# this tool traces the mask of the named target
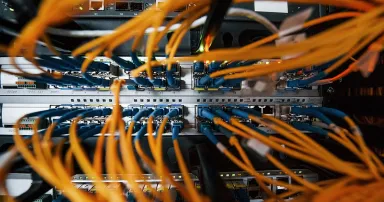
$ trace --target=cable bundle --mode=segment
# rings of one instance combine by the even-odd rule
[[[38,76],[43,74],[48,75],[55,78],[60,78],[61,75],[56,73],[55,74],[51,74],[39,66],[35,59],[35,53],[38,39],[42,39],[50,50],[56,55],[60,55],[60,53],[55,50],[45,32],[45,31],[49,26],[53,26],[64,22],[68,19],[74,14],[73,9],[74,6],[79,4],[85,2],[84,0],[76,0],[62,1],[58,2],[54,0],[44,0],[41,4],[39,11],[36,17],[29,22],[23,29],[22,33],[16,38],[11,47],[6,51],[9,57],[11,57],[11,62],[18,71],[18,72],[9,74],[25,76],[32,76],[30,77]],[[33,74],[23,71],[16,63],[14,58],[18,56],[22,56],[33,63],[37,69],[38,69],[42,72],[39,74]],[[2,47],[0,51],[5,51]]]
[[[7,161],[1,168],[0,177],[1,185],[5,190],[4,181],[12,163],[11,159],[19,153],[44,180],[62,190],[64,195],[72,201],[126,201],[121,188],[111,191],[106,189],[101,174],[107,173],[114,177],[120,173],[139,202],[155,200],[172,201],[169,191],[166,187],[170,184],[176,187],[183,197],[191,201],[208,201],[209,199],[198,192],[189,176],[180,148],[178,137],[183,125],[172,120],[171,127],[176,157],[185,182],[185,186],[175,181],[163,161],[162,146],[162,136],[169,121],[181,113],[175,108],[168,111],[160,109],[138,111],[126,129],[123,117],[131,112],[122,110],[119,101],[119,92],[125,81],[114,80],[111,88],[116,102],[112,111],[106,111],[55,109],[29,114],[19,119],[15,127],[15,147],[9,151]],[[309,80],[298,82],[297,86],[308,85],[321,85],[338,79],[357,69],[366,73],[372,72],[372,65],[376,64],[377,54],[383,49],[384,11],[383,1],[322,0],[318,2],[362,11],[337,13],[307,22],[302,25],[278,31],[265,21],[265,25],[277,33],[241,48],[225,49],[205,52],[193,57],[174,58],[182,39],[194,22],[209,12],[210,1],[167,1],[158,8],[153,7],[120,27],[110,34],[94,40],[73,51],[73,56],[86,55],[80,70],[85,73],[96,56],[103,54],[116,60],[112,54],[114,49],[130,39],[134,40],[132,50],[135,54],[145,34],[151,29],[146,48],[147,63],[142,64],[136,61],[138,67],[130,72],[136,77],[145,70],[150,80],[153,79],[152,67],[167,64],[168,71],[176,61],[219,61],[224,58],[232,62],[279,58],[296,55],[296,57],[276,63],[257,65],[249,64],[217,71],[210,74],[210,79],[217,78],[224,80],[251,78],[313,65],[319,65],[334,59],[338,59],[333,65]],[[384,196],[379,192],[373,192],[383,186],[384,165],[380,160],[365,144],[361,133],[355,123],[347,115],[334,109],[320,108],[304,108],[294,107],[290,113],[314,117],[322,121],[324,129],[307,123],[295,122],[289,124],[277,119],[244,108],[229,108],[225,111],[218,109],[202,109],[198,115],[209,120],[224,134],[228,136],[229,142],[239,153],[239,158],[231,153],[214,135],[214,127],[210,124],[201,124],[198,129],[227,157],[235,164],[255,177],[260,186],[268,195],[271,201],[281,201],[286,197],[301,193],[294,201],[358,201],[362,199],[381,201]],[[36,76],[22,70],[15,64],[14,57],[22,55],[34,64],[45,75],[60,78],[62,74],[50,74],[39,67],[35,57],[36,40],[42,38],[46,43],[50,44],[44,32],[48,27],[64,21],[70,17],[56,14],[70,10],[82,0],[60,2],[45,0],[42,5],[38,15],[23,31],[21,35],[7,51],[19,72],[14,74],[31,77]],[[300,160],[342,174],[343,178],[317,183],[309,182],[299,177],[269,153],[270,149],[278,151]],[[245,146],[255,151],[297,181],[300,185],[294,185],[268,178],[258,173],[244,151]],[[278,46],[267,46],[266,44],[305,28],[335,19],[352,18],[351,20],[295,44],[285,44]],[[345,161],[328,151],[305,134],[299,131],[304,130],[327,136],[347,149],[359,159],[359,163]],[[144,193],[136,181],[143,172],[135,155],[134,149],[155,175],[162,177],[163,192],[156,191],[145,181],[152,193],[150,197]],[[85,174],[95,177],[96,195],[91,195],[75,188],[71,182],[71,177],[74,173],[74,159]],[[93,116],[99,112],[108,117],[102,127],[89,128],[95,133],[80,134],[81,127],[79,123],[86,117]],[[179,22],[166,48],[167,59],[163,61],[152,61],[158,42]],[[94,158],[90,160],[82,147],[81,141],[97,132],[102,133],[97,142]],[[329,79],[321,80],[367,46],[364,54],[339,76]],[[31,139],[24,139],[19,132],[19,126],[23,118],[36,117]],[[51,139],[60,123],[71,120],[71,125],[66,127],[69,137],[56,144]],[[267,136],[260,131],[241,122],[238,117],[264,125],[277,132],[280,136]],[[61,118],[50,125],[44,132],[38,131],[38,123],[45,117],[61,116]],[[146,155],[140,145],[140,138],[147,132],[150,149],[154,157],[153,160]],[[167,13],[186,6],[193,3],[188,9],[167,23],[164,22]],[[290,191],[281,195],[275,195],[266,185],[266,183],[285,187]],[[328,116],[336,117],[345,121],[349,128],[338,127]],[[135,124],[145,117],[146,121],[133,140]],[[162,120],[155,139],[153,123],[160,116]],[[63,156],[64,145],[69,142],[71,146]],[[246,146],[240,144],[238,137],[246,140]],[[294,0],[289,2],[309,3],[303,0]],[[249,2],[249,0],[238,0],[233,3]],[[104,159],[106,163],[106,171],[102,170]],[[85,74],[85,79],[96,82]],[[106,143],[106,156],[102,154]],[[121,153],[121,157],[117,154],[118,149]]]
[[[255,177],[259,185],[268,195],[270,201],[279,201],[296,194],[301,193],[294,201],[332,201],[336,200],[357,201],[367,196],[374,201],[382,201],[382,195],[373,191],[383,184],[384,165],[376,155],[368,149],[357,126],[346,114],[334,109],[319,107],[292,107],[290,114],[317,118],[324,123],[315,125],[302,122],[291,122],[291,125],[267,115],[263,115],[249,108],[226,107],[225,109],[211,108],[205,108],[199,109],[199,116],[211,121],[217,128],[203,122],[199,126],[199,130],[228,158],[237,166]],[[178,136],[183,127],[182,123],[172,121],[171,128],[176,157],[185,182],[185,186],[175,181],[164,164],[162,156],[162,135],[169,120],[178,116],[179,110],[175,108],[168,111],[161,108],[155,110],[145,109],[133,113],[132,109],[122,110],[119,104],[119,92],[124,81],[115,81],[111,87],[115,96],[115,104],[113,110],[107,109],[94,109],[90,108],[80,109],[57,108],[29,114],[19,119],[15,127],[16,133],[14,137],[15,145],[8,154],[8,160],[6,165],[1,167],[0,178],[3,184],[12,162],[12,158],[19,152],[23,157],[42,178],[57,188],[63,190],[63,194],[72,201],[93,201],[97,200],[118,201],[125,201],[122,188],[107,190],[101,174],[106,173],[112,176],[120,176],[127,181],[135,197],[140,201],[152,201],[142,190],[137,181],[141,179],[143,172],[134,154],[134,148],[153,173],[162,177],[162,186],[166,188],[170,184],[176,187],[184,198],[195,201],[207,201],[208,198],[199,194],[189,176],[178,142]],[[299,177],[276,158],[269,153],[270,149],[283,153],[289,156],[320,167],[342,174],[343,178],[316,183],[310,182]],[[258,173],[243,148],[247,147],[264,157],[298,183],[298,185],[289,184],[285,182],[271,179]],[[314,141],[300,130],[310,131],[316,134],[327,136],[347,149],[358,158],[360,162],[349,162],[339,158]],[[74,158],[86,175],[94,177],[97,191],[95,197],[74,187],[71,183],[71,177],[74,173]],[[102,133],[97,142],[93,160],[89,159],[81,145],[82,141],[98,132]],[[19,126],[22,119],[28,117],[36,117],[33,129],[34,133],[31,139],[24,139],[19,133]],[[94,116],[106,116],[106,121],[102,126],[87,128],[82,128],[78,125],[82,119]],[[239,157],[231,153],[214,135],[214,127],[226,135],[230,144],[238,151]],[[267,136],[261,131],[239,120],[248,119],[255,123],[262,124],[277,132],[280,136]],[[159,192],[144,181],[143,183],[150,189],[153,198],[165,201],[172,201],[167,188]],[[140,138],[146,133],[148,134],[149,146],[154,157],[154,161],[143,152],[140,143]],[[42,119],[53,116],[61,116],[45,130],[39,132],[37,128]],[[290,191],[280,195],[275,195],[265,184],[270,184],[285,187]],[[147,120],[133,139],[134,125],[146,116]],[[153,135],[153,120],[163,117],[155,139]],[[337,126],[328,116],[335,117],[344,120],[348,128]],[[65,129],[69,134],[69,138],[64,138],[56,144],[50,139],[64,133]],[[130,114],[134,115],[127,130],[122,118]],[[71,120],[71,125],[58,127],[60,123]],[[63,147],[66,142],[70,142],[70,148],[64,153]],[[247,140],[244,146],[239,143],[238,137]],[[103,155],[104,142],[106,142],[105,157]],[[121,157],[116,153],[119,149],[121,153]],[[105,160],[106,170],[102,169]]]

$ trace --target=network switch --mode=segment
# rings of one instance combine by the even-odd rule
[[[233,195],[232,197],[240,201],[262,202],[266,197],[266,195],[254,179],[247,172],[221,172],[219,174],[226,186]],[[75,185],[76,188],[84,190],[91,193],[95,193],[97,190],[92,182],[96,179],[94,177],[81,174],[77,174],[72,177],[72,181]],[[275,180],[281,180],[289,184],[295,184],[294,180],[283,172],[278,170],[260,170],[260,174]],[[137,182],[140,183],[145,181],[151,184],[151,186],[158,190],[164,189],[160,185],[161,180],[159,177],[151,174],[143,174],[145,175],[137,176]],[[292,171],[302,178],[310,182],[317,182],[319,179],[318,174],[305,169],[293,169]],[[107,183],[108,189],[116,189],[116,186],[120,186],[122,184],[112,184],[112,182],[117,182],[125,184],[127,183],[121,175],[114,176],[108,175],[102,175],[103,181]],[[286,188],[278,186],[267,185],[271,190],[273,192],[277,193],[282,193]],[[203,185],[196,175],[190,174],[191,179],[194,181],[196,188],[197,186],[200,190]],[[181,173],[171,173],[171,175],[177,182],[183,182],[184,180]],[[175,197],[181,197],[177,191],[173,186],[169,185],[168,189],[173,191]],[[149,191],[145,186],[145,185],[141,185],[141,189],[148,193]],[[126,196],[130,195],[130,188],[126,189]],[[57,190],[58,197],[62,191]],[[174,198],[174,201],[179,201],[175,198]]]

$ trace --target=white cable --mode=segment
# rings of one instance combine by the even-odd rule
[[[275,25],[266,18],[263,16],[254,11],[246,9],[238,8],[230,8],[227,14],[229,16],[239,16],[246,17],[259,23],[265,26],[267,29],[273,33],[277,33],[279,30]]]
[[[72,37],[80,38],[87,37],[98,37],[111,34],[115,32],[114,30],[71,30],[52,28],[48,28],[47,33],[54,35]],[[262,24],[269,30],[273,33],[277,33],[278,31],[277,27],[267,19],[261,15],[251,10],[239,8],[230,8],[227,13],[227,16],[241,16],[246,17]],[[203,25],[206,21],[207,17],[203,16],[192,23],[191,28],[195,28]],[[175,24],[170,27],[169,32],[172,32],[180,28],[181,24]],[[145,33],[147,34],[151,33],[155,31],[153,27],[146,29]],[[158,31],[163,31],[166,27],[162,26],[158,28]]]

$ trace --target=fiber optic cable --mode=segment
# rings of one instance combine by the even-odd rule
[[[137,144],[141,144],[139,142],[142,137],[146,134],[147,128],[147,124],[144,124],[136,134],[134,141],[135,149]],[[154,188],[144,179],[144,183],[143,181],[144,186],[147,186],[149,190],[154,196],[156,199],[161,200],[162,200],[162,195]],[[137,175],[141,175],[145,174],[143,173],[140,168],[138,171],[137,169]],[[140,157],[142,156],[140,155],[139,155]]]
[[[231,145],[235,146],[241,157],[245,163],[247,165],[251,168],[256,171],[253,166],[253,164],[252,164],[244,150],[242,148],[237,139],[233,134],[232,132],[220,126],[219,130],[224,132],[229,140],[231,144]],[[255,178],[256,182],[257,182],[261,189],[265,191],[268,196],[274,198],[275,196],[275,195],[265,184],[260,178],[256,177]]]
[[[140,141],[135,141],[135,147],[136,151],[140,157],[148,166],[152,171],[156,173],[157,172],[155,163],[145,154],[140,144]],[[188,198],[189,196],[187,191],[184,186],[174,180],[170,173],[170,172],[167,167],[164,167],[164,173],[165,179],[169,180],[169,183],[177,188],[177,189],[181,194],[184,197]],[[149,138],[149,135],[148,136]]]
[[[80,145],[80,142],[76,135],[76,131],[75,129],[76,125],[81,118],[82,117],[76,117],[73,122],[70,129],[70,134],[69,139],[71,143],[71,148],[75,157],[78,161],[80,166],[84,172],[91,176],[95,176],[96,181],[94,182],[96,186],[100,189],[97,194],[104,198],[111,198],[111,199],[115,198],[112,193],[107,193],[104,184],[101,180],[101,178],[98,172],[99,167],[95,164],[96,169],[94,169],[86,156],[85,152],[83,150]],[[113,93],[118,95],[118,93],[121,87],[122,81],[115,80],[111,88]],[[108,118],[104,127],[101,132],[102,135],[101,138],[103,141],[104,135],[109,128],[111,122]],[[99,161],[100,157],[96,156],[96,154],[100,154],[100,140],[99,138],[94,158]],[[118,103],[119,99],[115,99],[117,103],[117,107],[115,106],[113,111],[112,116],[116,115],[116,110],[119,110],[120,107]]]
[[[314,190],[318,190],[319,188],[310,183],[303,181],[297,177],[297,175],[292,172],[282,164],[279,162],[272,156],[267,153],[266,156],[268,159],[269,160],[280,169],[287,173],[295,179],[296,180],[297,178],[299,182],[303,182],[301,183]],[[217,109],[216,108],[215,113],[220,115],[225,120],[230,121],[231,117],[230,115],[221,110]],[[237,145],[236,146],[236,142],[237,140],[233,138],[231,139],[230,140],[231,144],[235,144],[236,147],[239,151],[240,152],[242,151],[241,146]],[[244,155],[245,154],[241,155],[244,156]]]
[[[302,188],[298,186],[294,185],[291,185],[284,182],[280,182],[269,178],[266,178],[254,170],[250,168],[245,164],[243,163],[236,157],[231,153],[229,151],[222,143],[220,143],[214,135],[210,127],[211,126],[202,126],[200,130],[202,131],[202,132],[219,150],[220,151],[225,155],[235,164],[239,167],[247,172],[252,175],[252,176],[261,178],[266,182],[271,184],[275,184],[281,186],[287,187],[288,189],[295,190],[302,190]]]
[[[132,148],[132,138],[133,128],[134,124],[131,122],[128,129],[127,133],[120,136],[120,148],[122,156],[123,164],[128,173],[132,174],[136,174],[135,167],[138,167],[138,164],[133,153]],[[127,176],[127,180],[131,187],[136,197],[141,201],[149,201],[149,199],[143,194],[135,180],[132,176]]]
[[[332,164],[322,162],[317,159],[327,160],[336,159],[329,153],[328,153],[318,145],[312,141],[307,137],[303,134],[297,132],[300,132],[292,128],[288,129],[294,132],[304,139],[314,147],[308,148],[308,153],[318,157],[314,158],[305,154],[300,154],[295,151],[290,150],[286,148],[282,148],[281,146],[276,144],[272,142],[267,138],[247,127],[237,121],[236,119],[232,118],[231,123],[243,130],[248,132],[248,133],[256,138],[273,149],[282,152],[299,159],[334,170],[336,170],[339,172],[351,174],[353,176],[357,176],[361,178],[369,178],[372,176],[368,175],[362,174],[358,171],[355,170],[358,168],[353,168],[346,170],[347,169],[340,170],[339,167],[334,167],[339,163],[343,163],[338,160]],[[265,122],[259,122],[269,127],[279,133],[294,140],[298,141],[298,139],[286,131],[276,126],[269,124]],[[235,109],[231,111],[237,115],[248,117],[247,113],[236,113]],[[254,121],[260,121],[260,119],[252,115],[249,115],[249,118]],[[319,151],[325,152],[323,156],[319,156]],[[312,152],[314,148],[318,148],[318,151],[314,153]],[[330,156],[326,159],[324,159],[324,155],[325,156]],[[265,116],[265,118],[271,119],[271,117]],[[236,131],[237,135],[242,131]],[[303,144],[304,147],[307,147],[307,144]]]
[[[303,114],[313,116],[318,118],[327,124],[332,131],[333,131],[343,139],[345,143],[339,142],[344,145],[348,148],[354,148],[354,144],[348,139],[343,131],[338,127],[327,117],[322,113],[318,111],[314,108],[308,109],[302,108],[298,108],[294,107],[296,108],[292,108],[292,113]]]
[[[54,173],[50,172],[51,170],[46,165],[42,164],[36,159],[35,159],[33,155],[29,150],[26,144],[20,135],[18,129],[18,125],[19,125],[22,118],[27,117],[39,115],[41,113],[33,113],[25,116],[20,119],[15,126],[16,127],[15,134],[14,138],[16,146],[21,154],[22,154],[24,158],[40,176],[42,176],[45,180],[54,185],[60,189],[65,189],[63,185],[64,184],[56,183],[60,181],[58,181]],[[75,200],[80,198],[84,200],[85,201],[93,201],[88,196],[83,193],[79,193],[75,191],[71,192],[65,193],[70,199]],[[47,112],[51,110],[48,110],[44,112]]]
[[[367,162],[366,162],[371,169],[372,172],[376,173],[377,177],[381,177],[380,176],[377,172],[377,170],[373,164],[373,162],[371,160],[367,146],[366,146],[362,137],[362,134],[359,128],[358,127],[348,115],[336,109],[322,107],[318,109],[318,110],[327,114],[328,114],[344,119],[345,122],[349,125],[350,129],[355,137],[357,138],[357,143],[363,152],[366,157]],[[383,164],[378,165],[382,168],[383,168]]]
[[[76,129],[76,125],[81,118],[77,117],[73,120],[72,126],[71,124],[69,139],[71,144],[71,148],[76,159],[83,171],[89,175],[95,177],[95,186],[99,188],[97,193],[101,195],[102,197],[106,199],[110,197],[112,198],[111,193],[108,193],[106,189],[103,186],[102,180],[100,176],[96,173],[94,169],[92,168],[91,163],[87,157],[87,156],[80,144],[80,140],[78,139]]]
[[[129,61],[125,60],[118,56],[114,55],[110,58],[114,61],[124,69],[124,70],[129,71],[130,71],[136,68],[136,65]]]
[[[344,164],[339,159],[330,153],[325,150],[325,149],[318,145],[314,142],[313,141],[309,141],[310,139],[299,131],[295,129],[287,124],[279,120],[275,119],[271,117],[265,116],[264,118],[280,125],[284,127],[289,131],[292,131],[294,134],[301,135],[299,136],[305,139],[308,139],[309,143],[314,146],[314,147],[319,149],[320,152],[324,152],[323,153],[324,156],[328,156],[326,160],[328,161],[332,161],[334,166],[340,163]],[[342,170],[336,169],[342,172],[348,173],[349,175],[358,177],[359,178],[369,178],[368,176],[364,176],[359,173],[359,171],[352,171],[355,169],[359,169],[352,166],[348,166],[348,168]],[[280,130],[273,126],[272,127],[272,129],[278,131],[279,131],[280,134],[284,134],[286,132]],[[270,124],[267,124],[270,128],[271,126]],[[344,167],[346,166],[341,166]]]
[[[165,129],[166,123],[167,125],[168,120],[178,115],[179,111],[176,109],[171,109],[164,117],[157,133],[155,148],[156,153],[153,153],[155,161],[157,165],[157,172],[162,176],[163,176],[164,168],[165,166],[163,161],[162,142],[162,136]],[[165,201],[170,200],[168,190],[165,189],[164,192],[164,199]],[[162,186],[165,187],[166,187],[165,181],[162,181]]]
[[[234,129],[236,130],[233,130],[233,132],[239,135],[246,133],[245,132],[238,130]],[[222,112],[221,114],[228,118],[228,115],[224,115]],[[214,136],[213,136],[209,136],[207,137],[214,138]],[[252,129],[250,129],[246,131],[250,132],[248,131]],[[306,182],[302,182],[305,184],[306,184]],[[207,114],[210,116],[213,116],[211,115]],[[316,189],[315,187],[314,189]],[[313,186],[312,187],[313,189]]]
[[[147,130],[149,147],[153,155],[155,152],[155,145],[156,145],[154,136],[153,135],[153,119],[159,116],[162,116],[165,112],[165,108],[156,108],[149,116],[147,122]],[[152,171],[157,173],[158,171],[155,166],[155,164],[143,151],[141,147],[140,142],[136,141],[135,142],[135,147],[139,155],[143,160],[151,169]],[[173,179],[173,178],[170,174],[169,170],[165,166],[164,168],[164,176],[169,180],[170,184],[171,184],[176,187],[181,194],[185,197],[189,197],[188,196],[186,189]]]
[[[201,197],[196,189],[194,184],[191,178],[190,177],[187,166],[185,162],[181,151],[180,148],[178,140],[179,133],[183,126],[179,124],[173,124],[172,129],[172,135],[173,143],[175,150],[176,159],[178,163],[181,172],[187,189],[189,192],[190,199],[193,201],[204,201],[203,197]]]

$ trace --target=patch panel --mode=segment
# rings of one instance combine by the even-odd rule
[[[86,129],[95,129],[95,135],[98,135],[100,129],[104,125],[112,110],[112,105],[103,105],[65,104],[62,105],[50,105],[45,108],[33,110],[31,112],[43,111],[48,109],[55,110],[62,110],[63,112],[58,115],[58,114],[48,117],[41,118],[38,127],[43,134],[50,123],[58,123],[58,128],[55,129],[54,134],[59,135],[63,135],[68,133],[68,129],[73,119],[62,119],[62,115],[72,112],[77,116],[86,112],[90,112],[90,113],[78,121],[79,129],[83,128],[82,132],[86,132]],[[184,105],[173,104],[173,105],[122,105],[123,117],[126,127],[133,121],[135,116],[140,113],[144,113],[135,121],[134,136],[148,121],[148,116],[153,112],[157,110],[153,123],[156,127],[155,128],[161,124],[165,115],[173,110],[176,114],[170,118],[165,129],[165,133],[171,132],[172,126],[179,125],[182,129],[184,126]],[[32,125],[33,127],[35,117],[23,119],[20,125],[20,129],[23,135],[32,135]],[[9,134],[14,134],[14,125],[17,119],[25,113],[22,111],[15,115],[15,119],[11,122],[8,121],[0,130],[4,134],[9,129]],[[4,118],[8,116],[3,114]]]
[[[179,99],[160,99],[158,98],[154,100],[149,97],[139,98],[132,98],[132,101],[127,100],[122,97],[122,109],[134,109],[134,113],[124,118],[126,124],[130,123],[132,116],[139,111],[143,109],[147,109],[154,110],[160,108],[164,108],[164,114],[155,117],[154,124],[158,124],[161,123],[163,116],[172,108],[179,108],[180,112],[179,111],[180,116],[171,120],[167,126],[166,135],[170,135],[169,130],[168,130],[173,123],[182,124],[184,128],[180,135],[201,135],[198,131],[200,123],[212,124],[210,120],[204,118],[199,116],[198,108],[204,108],[211,109],[210,107],[227,110],[231,107],[239,107],[248,108],[261,113],[263,108],[268,107],[274,110],[274,114],[268,114],[289,123],[295,122],[310,123],[316,124],[318,122],[315,118],[305,115],[299,115],[291,113],[290,110],[292,106],[285,104],[284,105],[268,103],[242,104],[200,104],[192,103],[185,97],[179,101]],[[14,135],[13,127],[17,119],[26,113],[41,111],[56,107],[79,108],[113,108],[114,100],[107,97],[104,99],[100,97],[91,96],[94,98],[88,99],[79,98],[79,102],[76,100],[68,105],[54,104],[27,104],[3,104],[2,109],[2,117],[3,129],[0,125],[0,135]],[[264,126],[253,122],[250,126],[255,127],[269,134],[274,134],[275,132]],[[99,118],[93,117],[91,118],[86,118],[85,121],[95,124],[104,122],[105,118]],[[243,123],[250,124],[249,119],[240,119]],[[145,117],[140,120],[140,123],[146,123],[146,119]],[[24,135],[29,135],[28,130],[23,130]],[[305,104],[295,105],[298,106],[306,106]],[[316,106],[321,106],[319,102]],[[310,107],[315,105],[306,105]],[[130,104],[123,104],[125,103],[132,103]],[[71,122],[65,122],[68,124]]]
[[[2,73],[1,75],[2,87],[8,89],[24,88],[31,89],[54,89],[80,91],[109,91],[109,87],[115,78],[126,79],[126,89],[131,90],[144,91],[142,90],[161,91],[173,91],[180,90],[182,82],[181,77],[182,73],[180,64],[173,65],[171,70],[167,72],[164,65],[154,68],[154,79],[150,81],[145,73],[134,79],[130,74],[130,70],[120,64],[133,63],[130,61],[117,57],[113,57],[118,63],[110,59],[104,58],[98,58],[89,66],[88,71],[84,73],[80,72],[80,65],[84,58],[57,58],[45,56],[38,60],[41,66],[51,73],[59,70],[63,76],[60,80],[54,80],[48,77],[29,78],[19,77]],[[20,67],[26,70],[35,70],[32,64],[24,60]],[[73,65],[68,64],[68,60],[77,64]],[[4,68],[11,67],[10,65],[6,65]],[[36,73],[32,71],[31,73]]]

